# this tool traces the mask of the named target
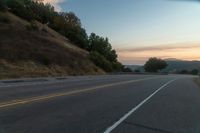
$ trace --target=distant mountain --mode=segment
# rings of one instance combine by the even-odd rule
[[[126,65],[125,67],[129,68],[133,71],[140,69],[142,66],[138,65]]]
[[[144,67],[145,66],[139,65],[126,65],[125,67],[129,68],[133,71],[137,71],[136,70],[140,72],[145,72]]]
[[[168,67],[163,71],[172,72],[184,70],[191,70],[196,69],[200,70],[200,61],[188,61],[184,60],[172,59],[166,59],[166,61],[168,65]]]
[[[181,60],[174,58],[168,58],[170,59],[165,59],[165,61],[166,61],[168,65],[166,69],[163,70],[163,72],[176,72],[184,70],[192,71],[190,70],[196,69],[200,71],[200,61],[191,61]],[[127,67],[134,71],[135,70],[139,70],[140,72],[144,72],[144,67],[139,65],[126,65],[126,67]]]

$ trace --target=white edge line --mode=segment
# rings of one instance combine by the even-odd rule
[[[163,85],[153,93],[145,99],[135,107],[126,114],[111,126],[106,129],[107,130],[103,132],[105,133],[110,133],[118,126],[126,119],[133,113],[138,109],[150,99],[157,93],[168,85],[178,79],[173,79],[175,80],[172,80],[168,82]]]

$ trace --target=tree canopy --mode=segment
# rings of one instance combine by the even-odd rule
[[[0,0],[0,10],[3,10],[2,11],[7,9],[11,12],[18,16],[31,22],[35,20],[39,21],[39,22],[48,26],[69,39],[72,42],[79,47],[89,51],[91,53],[90,56],[91,59],[96,65],[109,72],[116,71],[121,71],[123,67],[121,63],[118,62],[117,57],[116,51],[114,50],[109,42],[109,40],[110,39],[99,36],[92,32],[89,38],[86,32],[86,31],[82,26],[81,20],[72,12],[57,12],[55,11],[53,6],[49,4],[44,4],[42,1],[44,0]]]
[[[145,63],[144,68],[146,72],[158,72],[158,71],[163,69],[167,67],[167,65],[166,61],[163,60],[155,57],[154,57],[152,58],[151,58]]]

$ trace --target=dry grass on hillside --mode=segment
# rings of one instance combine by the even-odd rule
[[[0,78],[11,78],[24,77],[47,76],[54,76],[73,75],[96,74],[100,74],[105,73],[97,67],[89,60],[89,56],[88,52],[73,45],[69,40],[48,27],[37,22],[34,22],[35,29],[30,29],[33,27],[32,23],[23,20],[10,13],[2,14],[1,12],[0,17],[6,17],[10,22],[0,22]]]

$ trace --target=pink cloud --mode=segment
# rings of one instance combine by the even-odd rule
[[[46,3],[50,3],[53,7],[54,5],[55,10],[57,11],[61,11],[62,9],[59,4],[64,2],[65,1],[67,0],[45,0],[42,2]]]
[[[199,55],[200,47],[200,43],[198,44],[185,44],[181,45],[179,44],[175,44],[156,46],[136,48],[124,49],[118,49],[117,52],[119,56],[119,59],[122,63],[127,64],[144,64],[148,58],[153,57],[158,57],[164,59],[170,58],[174,58],[186,60],[200,60],[200,53]]]

